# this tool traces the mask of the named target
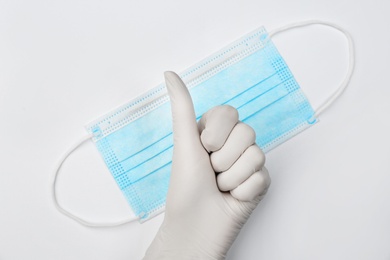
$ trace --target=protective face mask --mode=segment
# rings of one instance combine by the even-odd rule
[[[248,34],[179,74],[189,89],[193,100],[197,119],[214,106],[225,104],[235,107],[239,111],[240,120],[250,125],[256,132],[256,142],[265,153],[317,122],[317,116],[333,102],[344,90],[352,75],[354,60],[352,39],[347,32],[335,25],[319,21],[309,21],[286,26],[269,33],[262,27]],[[61,212],[84,225],[93,226],[114,226],[137,220],[143,222],[163,212],[169,181],[173,148],[172,123],[169,99],[165,86],[161,84],[129,102],[86,125],[89,135],[84,138],[64,155],[56,171],[53,187],[53,197],[56,206]],[[270,39],[273,35],[289,29],[308,25],[311,24],[322,24],[343,32],[349,43],[350,66],[346,77],[337,90],[317,110],[313,109],[291,73],[285,62]],[[92,139],[134,213],[137,217],[113,223],[94,223],[83,219],[65,209],[58,203],[56,195],[56,183],[58,172],[66,158],[81,144]]]

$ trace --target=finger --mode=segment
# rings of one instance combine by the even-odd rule
[[[204,147],[208,152],[213,152],[219,150],[223,146],[231,131],[238,121],[238,113],[236,109],[230,106],[225,105],[215,107],[204,114],[200,120],[198,124],[199,131],[201,134],[201,140]]]
[[[223,172],[229,169],[233,164],[241,155],[248,147],[255,143],[255,133],[253,129],[248,125],[240,122],[234,127],[225,143],[221,149],[211,154],[210,159],[215,172]]]
[[[174,143],[175,147],[178,145],[183,144],[183,146],[187,146],[190,144],[197,144],[201,145],[199,138],[199,134],[197,126],[195,114],[192,100],[188,90],[184,83],[176,73],[169,71],[164,73],[166,85],[170,99],[171,103],[172,117],[173,123]]]
[[[253,174],[246,180],[236,188],[230,191],[231,195],[238,200],[243,201],[251,201],[255,200],[258,196],[263,195],[267,192],[269,185],[270,187],[271,180],[267,169],[263,166],[262,170],[258,171]]]
[[[246,180],[254,173],[258,171],[264,166],[265,160],[265,156],[261,149],[255,144],[247,148],[237,161],[226,171],[218,174],[217,179],[218,188],[222,191],[229,191],[234,189],[238,187],[242,183]]]

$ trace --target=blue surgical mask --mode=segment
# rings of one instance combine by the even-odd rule
[[[214,106],[225,104],[235,107],[239,111],[240,120],[251,126],[256,132],[256,142],[266,153],[300,132],[316,123],[318,114],[330,104],[344,89],[352,73],[352,64],[346,79],[328,101],[316,113],[303,93],[288,67],[274,45],[265,29],[261,27],[243,37],[179,74],[191,93],[197,119]],[[129,102],[88,124],[86,128],[116,182],[139,221],[143,222],[163,212],[169,181],[173,148],[172,123],[169,99],[165,85],[161,84]],[[64,213],[84,224],[98,226],[98,224],[90,223],[64,210],[55,199],[57,207]],[[272,32],[275,34],[287,29],[314,23],[319,23],[331,26],[325,22],[312,22],[297,24]],[[127,220],[111,224],[113,225],[124,224]],[[352,51],[352,40],[350,46]]]

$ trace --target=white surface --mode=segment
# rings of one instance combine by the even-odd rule
[[[50,198],[50,186],[54,167],[58,159],[70,144],[84,134],[83,124],[161,82],[165,70],[180,71],[258,26],[265,25],[269,30],[289,22],[310,19],[320,19],[334,22],[349,30],[355,40],[357,57],[355,74],[348,89],[334,105],[322,115],[321,122],[269,153],[266,165],[273,181],[268,194],[253,214],[230,251],[229,259],[390,259],[390,205],[389,134],[390,90],[387,77],[390,56],[388,27],[390,3],[386,0],[270,1],[154,1],[10,1],[0,1],[0,256],[0,260],[21,259],[140,259],[161,223],[162,215],[142,225],[135,223],[111,229],[86,228],[65,217],[56,211]],[[299,82],[315,106],[336,86],[346,69],[346,45],[342,36],[327,28],[312,27],[276,36],[275,42]],[[59,185],[60,198],[64,205],[94,220],[120,219],[132,213],[91,142],[75,153],[64,166]]]

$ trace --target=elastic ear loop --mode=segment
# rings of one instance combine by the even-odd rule
[[[353,40],[349,33],[346,30],[335,24],[323,21],[317,20],[310,20],[306,21],[294,23],[278,28],[270,32],[269,35],[271,37],[281,32],[289,30],[295,28],[318,24],[319,25],[324,25],[332,28],[344,34],[344,35],[348,41],[349,53],[349,65],[347,73],[337,89],[318,107],[315,111],[314,117],[317,117],[333,103],[343,92],[346,88],[351,79],[354,69],[355,61],[355,57]]]
[[[62,166],[68,157],[78,148],[87,141],[91,139],[94,136],[91,134],[84,137],[72,146],[61,158],[58,165],[55,170],[54,178],[52,186],[52,197],[55,205],[58,210],[59,211],[66,216],[72,219],[85,226],[92,227],[113,227],[121,225],[138,220],[140,219],[136,217],[129,218],[114,222],[92,222],[82,218],[71,212],[60,205],[57,198],[57,193],[56,188],[58,175]]]

